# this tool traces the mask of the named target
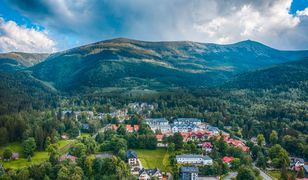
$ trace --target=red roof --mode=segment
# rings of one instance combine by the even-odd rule
[[[137,131],[139,130],[139,125],[134,125],[134,130]]]
[[[234,159],[234,157],[230,157],[226,156],[222,158],[224,159],[223,160],[225,163],[229,163],[233,161]]]
[[[74,162],[76,162],[74,161],[78,158],[76,156],[68,155],[63,155],[59,157],[59,161],[65,161],[63,160],[69,159]]]
[[[132,126],[130,125],[126,125],[126,130],[130,132],[132,132],[134,130]]]
[[[205,142],[202,144],[202,148],[212,148],[213,146],[211,142]]]
[[[112,130],[117,130],[118,128],[118,126],[116,124],[112,124],[111,128],[112,126]]]
[[[161,134],[157,134],[156,137],[157,141],[162,141],[162,140],[164,136],[164,135]]]

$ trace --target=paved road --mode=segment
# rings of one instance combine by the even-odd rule
[[[259,170],[260,172],[260,177],[261,175],[263,179],[266,180],[274,180],[262,170],[260,168],[256,167],[254,163],[253,162],[253,167]]]
[[[91,137],[95,139],[98,133],[103,132],[108,128],[112,127],[111,126],[111,124],[107,124],[106,126],[98,130],[97,133],[96,133]]]
[[[223,178],[223,180],[231,180],[232,178],[237,176],[237,172],[230,172],[228,175]]]

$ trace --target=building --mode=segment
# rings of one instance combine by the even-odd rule
[[[201,165],[212,165],[213,163],[212,157],[211,159],[210,157],[206,155],[207,156],[192,154],[184,154],[182,155],[178,155],[176,156],[176,160],[178,164],[184,164]]]
[[[15,160],[19,159],[19,153],[13,152],[11,157],[14,161]]]
[[[222,160],[223,160],[223,162],[229,165],[230,165],[230,164],[234,159],[234,157],[230,157],[232,156],[228,157],[230,156],[224,156]]]
[[[224,141],[228,142],[227,143],[233,146],[241,149],[241,150],[246,152],[249,151],[249,147],[245,145],[245,143],[239,140],[236,140],[231,138]]]
[[[219,134],[220,131],[219,128],[209,125],[207,125],[206,129],[210,132],[214,134]]]
[[[290,163],[290,168],[293,169],[299,169],[299,167],[303,167],[305,164],[305,162],[303,158],[293,157],[289,157]]]
[[[135,125],[131,126],[132,125],[126,125],[125,127],[126,131],[131,132],[137,132],[139,129],[139,125]],[[115,124],[112,124],[111,127],[111,129],[116,131],[120,126]]]
[[[182,124],[186,125],[188,124],[201,125],[201,120],[196,118],[177,118],[174,122],[175,125],[182,125]]]
[[[168,120],[167,120],[164,118],[147,118],[146,120],[145,118],[146,124],[151,125],[168,125],[169,124]]]
[[[199,171],[198,167],[181,167],[180,170],[180,180],[198,180],[198,173]]]
[[[197,131],[200,129],[194,124],[173,124],[171,127],[171,129],[173,133],[178,132],[192,132]]]
[[[128,150],[126,153],[126,157],[129,165],[131,166],[135,166],[135,165],[139,164],[138,157],[136,152],[131,150]]]
[[[211,152],[213,147],[213,144],[210,142],[204,142],[201,146],[203,151],[205,151],[207,153]]]
[[[60,162],[65,160],[69,160],[75,163],[77,158],[78,157],[74,156],[67,154],[68,155],[63,155],[59,157],[59,160]]]
[[[160,179],[164,178],[163,177],[162,174],[158,168],[152,169],[144,169],[144,168],[140,170],[139,173],[139,178],[137,179],[142,180],[149,180],[153,178]]]
[[[184,143],[185,142],[190,141],[204,141],[208,140],[211,135],[212,134],[206,131],[196,131],[194,132],[182,132],[180,133],[183,138]]]

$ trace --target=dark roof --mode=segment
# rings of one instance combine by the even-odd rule
[[[145,168],[141,169],[139,172],[139,176],[140,175],[144,172],[145,172],[150,176],[154,175],[156,173],[160,173],[160,170],[158,168],[152,169],[143,169]]]
[[[199,171],[198,167],[181,167],[180,170],[181,173],[198,173]]]
[[[137,153],[135,151],[129,150],[126,152],[126,156],[128,159],[133,158],[138,158]]]

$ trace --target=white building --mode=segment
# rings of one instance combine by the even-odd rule
[[[187,125],[188,124],[193,124],[198,126],[202,124],[200,119],[194,118],[177,118],[174,122],[174,124],[181,124],[179,125],[183,124]]]
[[[199,130],[199,128],[194,124],[173,124],[171,127],[171,129],[173,133],[178,132],[194,132]]]
[[[212,165],[213,163],[212,157],[211,159],[210,157],[206,155],[207,156],[192,154],[184,154],[182,155],[178,155],[176,156],[176,160],[178,164],[185,164],[202,165]]]

